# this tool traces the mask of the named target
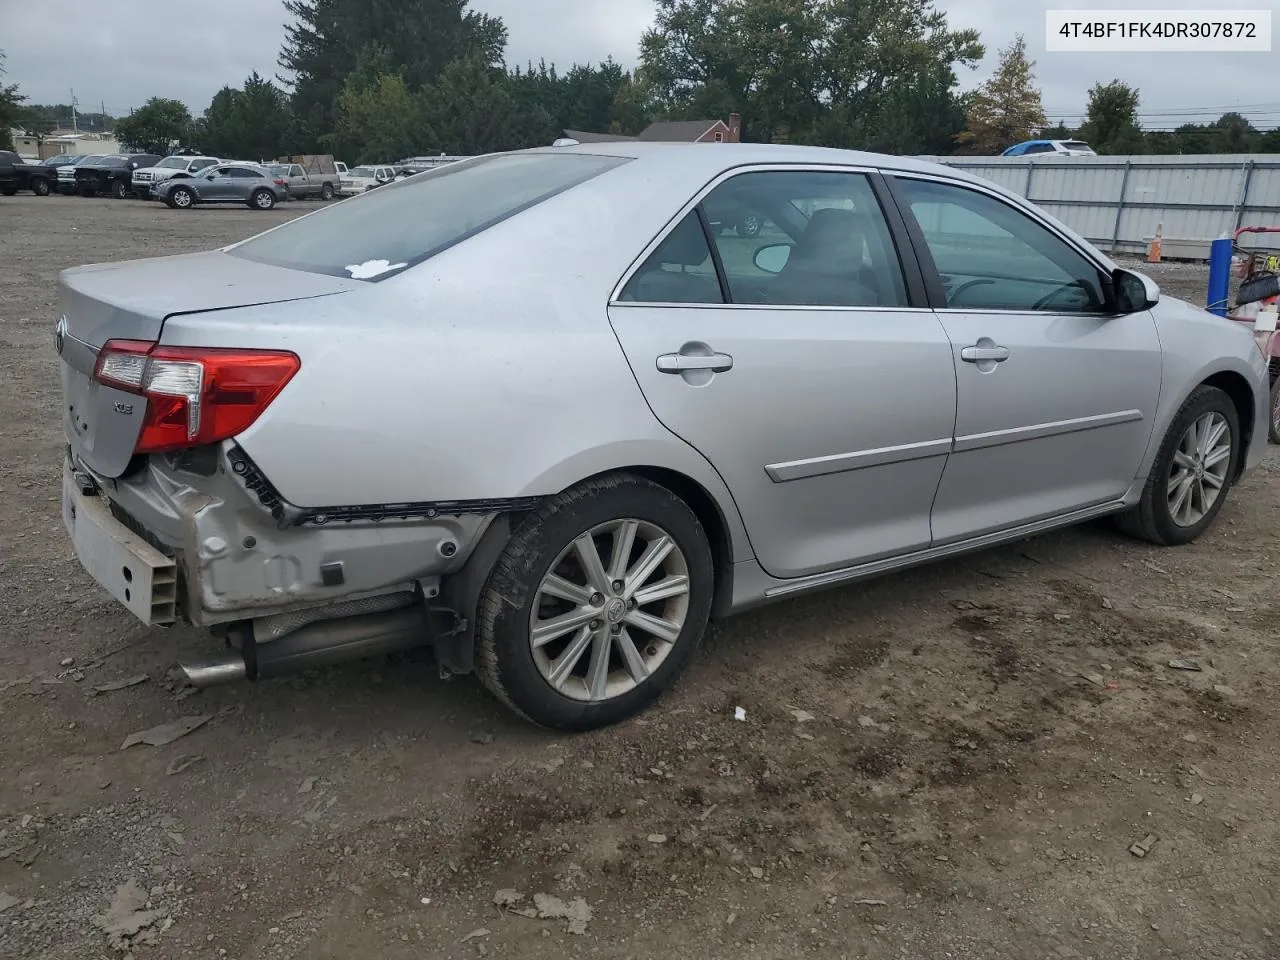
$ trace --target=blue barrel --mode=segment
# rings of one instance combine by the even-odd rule
[[[1228,305],[1230,293],[1230,277],[1234,244],[1231,238],[1225,237],[1211,241],[1207,302],[1207,309],[1211,312],[1225,317],[1228,312]]]

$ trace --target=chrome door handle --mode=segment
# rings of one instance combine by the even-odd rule
[[[679,354],[659,355],[656,360],[657,370],[662,373],[679,374],[689,371],[708,371],[716,373],[726,372],[733,367],[733,358],[726,354],[716,353],[706,356]]]
[[[1010,358],[1010,351],[1007,347],[995,346],[969,346],[962,349],[961,354],[962,361],[973,363],[988,361],[1002,362]]]

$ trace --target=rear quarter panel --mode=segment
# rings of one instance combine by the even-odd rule
[[[752,555],[729,491],[702,455],[662,427],[651,413],[607,321],[607,298],[623,271],[697,187],[685,173],[660,183],[634,177],[626,189],[592,190],[588,183],[462,243],[397,277],[323,300],[177,317],[165,322],[164,343],[286,348],[302,357],[302,368],[265,414],[238,441],[286,498],[300,505],[315,506],[502,498],[554,494],[589,476],[627,466],[654,466],[677,471],[699,482],[720,504],[738,561]]]

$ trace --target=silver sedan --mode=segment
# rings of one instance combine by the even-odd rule
[[[268,210],[287,197],[287,187],[266,168],[244,163],[229,163],[212,166],[189,178],[170,178],[153,186],[153,196],[175,209],[189,209],[199,204],[216,203],[231,203],[244,204],[255,210]]]
[[[578,730],[619,721],[650,703],[689,663],[710,618],[1108,515],[1132,536],[1174,547],[1202,535],[1266,444],[1266,363],[1248,330],[1163,294],[1148,277],[1120,267],[1044,212],[988,182],[909,159],[795,146],[570,145],[461,161],[379,189],[215,252],[67,270],[60,278],[59,343],[66,415],[65,520],[82,563],[106,590],[147,624],[194,623],[228,640],[228,652],[185,667],[196,684],[272,677],[313,665],[431,642],[445,672],[474,672],[502,701],[539,725]]]

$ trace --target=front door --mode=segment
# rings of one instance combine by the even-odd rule
[[[1148,311],[1118,314],[1105,273],[1064,237],[991,192],[950,182],[902,176],[894,180],[905,213],[918,223],[928,252],[921,257],[925,271],[936,274],[946,306],[937,313],[953,344],[958,403],[954,451],[946,467],[933,510],[933,534],[939,545],[1119,500],[1133,483],[1150,440],[1161,383],[1161,350],[1154,319]]]
[[[758,170],[738,173],[720,183],[661,240],[625,285],[610,309],[611,322],[646,398],[661,423],[707,457],[727,483],[738,505],[759,563],[775,578],[796,578],[930,546],[929,510],[949,452],[955,415],[955,378],[949,342],[937,316],[924,306],[918,282],[909,285],[871,180],[864,172],[825,169]]]

